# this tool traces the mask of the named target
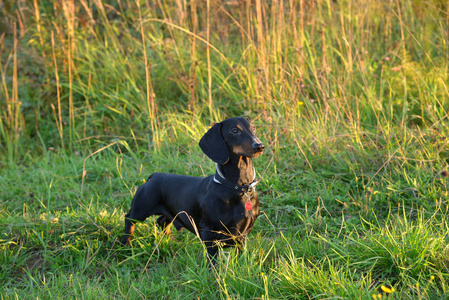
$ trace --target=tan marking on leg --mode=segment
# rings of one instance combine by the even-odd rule
[[[165,230],[165,234],[168,236],[171,235],[171,228],[170,227],[172,226],[168,225]]]
[[[130,226],[130,228],[129,232],[130,238],[133,234],[135,229],[135,225],[134,224]]]

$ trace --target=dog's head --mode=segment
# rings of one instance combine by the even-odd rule
[[[215,162],[219,164],[225,164],[229,161],[230,155],[236,155],[254,158],[262,154],[265,146],[257,137],[255,134],[255,128],[247,118],[237,117],[222,121],[213,125],[200,140],[199,145],[204,153]]]

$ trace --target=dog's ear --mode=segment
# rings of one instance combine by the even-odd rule
[[[226,143],[223,138],[221,134],[221,123],[216,123],[208,130],[200,140],[199,145],[203,152],[212,160],[217,163],[222,165],[227,163],[229,159],[229,151]]]

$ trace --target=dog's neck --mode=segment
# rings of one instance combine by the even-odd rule
[[[231,155],[230,159],[226,164],[217,166],[221,174],[225,179],[234,184],[241,185],[241,186],[251,184],[254,180],[255,176],[255,172],[253,164],[252,159],[247,157],[235,155]]]

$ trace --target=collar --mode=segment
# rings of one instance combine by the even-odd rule
[[[216,165],[216,172],[213,179],[215,183],[220,184],[230,189],[247,193],[247,192],[251,192],[251,190],[255,190],[255,186],[259,183],[259,180],[256,180],[255,170],[253,166],[254,171],[254,175],[253,182],[247,185],[237,185],[233,183],[232,183],[225,178],[219,169],[219,167],[217,163]]]

